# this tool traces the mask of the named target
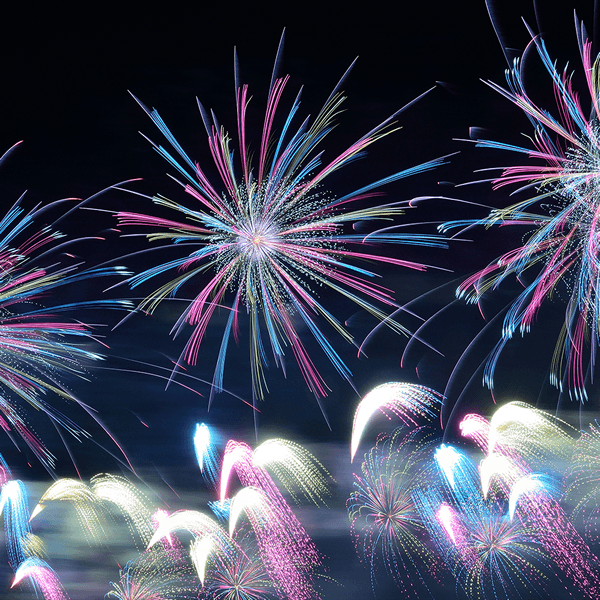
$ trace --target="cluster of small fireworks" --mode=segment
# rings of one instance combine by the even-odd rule
[[[232,440],[227,444],[218,489],[223,493],[233,485],[231,474],[235,472],[242,486],[233,497],[216,500],[218,505],[227,506],[228,529],[208,514],[195,510],[181,510],[170,513],[159,507],[126,478],[107,474],[95,475],[88,484],[72,479],[59,479],[43,493],[31,516],[28,511],[24,484],[11,478],[8,468],[0,494],[0,508],[4,516],[7,544],[15,576],[13,586],[27,580],[38,586],[46,600],[67,598],[57,575],[42,557],[43,541],[32,534],[31,527],[44,518],[45,510],[50,503],[59,502],[72,506],[77,514],[82,536],[94,548],[105,548],[119,521],[127,524],[134,544],[142,552],[122,568],[106,597],[124,600],[146,597],[162,600],[199,597],[215,599],[266,600],[273,598],[299,598],[310,600],[321,597],[314,580],[322,568],[322,557],[265,468],[279,465],[273,472],[295,493],[290,497],[298,503],[301,495],[319,506],[328,495],[331,477],[313,455],[300,445],[286,440],[267,440],[253,452],[249,446]],[[192,538],[191,545],[184,541],[190,534]],[[302,481],[311,477],[313,482]]]
[[[595,598],[600,592],[599,562],[590,548],[597,536],[597,509],[594,504],[599,467],[597,455],[593,454],[594,427],[575,441],[576,431],[558,419],[519,401],[501,406],[490,419],[472,413],[464,417],[462,431],[465,440],[474,440],[483,456],[477,466],[474,451],[442,442],[441,435],[430,426],[400,427],[391,434],[380,435],[375,446],[367,452],[360,473],[355,475],[354,491],[347,502],[352,532],[359,555],[370,568],[372,584],[376,593],[380,567],[405,593],[419,598],[433,586],[447,585],[451,581],[460,586],[469,598],[512,598],[527,593],[549,594],[557,586],[576,591],[582,597]],[[575,503],[576,511],[586,512],[590,531],[586,541],[576,530],[561,498],[562,486],[564,499]],[[556,473],[555,456],[570,456],[574,445],[579,448],[565,474],[563,486]]]

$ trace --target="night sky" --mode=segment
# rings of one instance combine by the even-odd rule
[[[276,49],[284,27],[286,39],[280,74],[291,74],[287,102],[304,85],[301,115],[315,114],[350,63],[360,57],[344,87],[348,97],[338,126],[328,139],[327,150],[332,157],[430,87],[432,92],[397,118],[401,129],[370,147],[369,155],[328,179],[328,190],[337,196],[420,162],[451,154],[446,166],[385,186],[386,202],[425,196],[447,196],[495,207],[508,204],[508,191],[492,192],[489,183],[455,187],[490,175],[475,170],[509,164],[516,158],[469,144],[469,127],[481,127],[489,138],[515,143],[530,129],[524,115],[480,80],[504,83],[505,58],[483,0],[458,2],[364,3],[356,8],[333,3],[257,4],[206,3],[123,6],[112,13],[101,4],[81,5],[69,11],[55,5],[10,7],[0,21],[2,76],[0,151],[24,140],[0,168],[3,207],[7,210],[25,190],[24,207],[68,197],[84,199],[125,180],[140,179],[124,187],[149,196],[158,193],[185,203],[183,190],[166,175],[174,172],[139,133],[163,144],[161,135],[128,92],[158,110],[184,149],[216,179],[195,97],[214,111],[221,124],[234,133],[233,47],[237,47],[242,81],[250,85],[250,115],[257,139]],[[399,362],[407,340],[382,330],[366,346],[367,358],[358,359],[354,348],[331,336],[332,342],[352,371],[355,390],[337,376],[325,357],[306,340],[332,392],[323,403],[331,429],[290,357],[286,377],[273,366],[267,372],[270,393],[260,407],[257,429],[246,401],[252,401],[245,340],[232,349],[225,378],[226,389],[206,411],[209,388],[223,325],[210,326],[198,363],[165,389],[166,380],[186,341],[168,334],[183,305],[175,301],[162,305],[153,316],[134,315],[112,330],[125,314],[99,311],[72,315],[95,326],[107,360],[89,367],[89,381],[68,381],[78,398],[92,407],[124,449],[139,478],[130,472],[114,442],[82,411],[65,405],[64,410],[94,436],[83,444],[66,439],[84,481],[101,471],[125,474],[170,509],[203,509],[211,496],[197,470],[191,438],[196,422],[209,422],[227,439],[235,438],[253,445],[275,435],[308,447],[337,479],[330,511],[303,508],[298,512],[324,555],[336,584],[323,584],[323,598],[373,597],[368,570],[359,562],[349,536],[345,503],[352,486],[349,444],[353,413],[361,396],[380,383],[398,381],[421,383],[442,393],[455,362],[483,325],[476,307],[456,303],[425,330],[426,338],[441,354],[414,343],[402,369]],[[457,282],[512,246],[522,233],[473,230],[446,250],[395,246],[392,255],[433,265],[425,274],[382,266],[378,271],[397,299],[425,320],[453,300]],[[135,272],[178,255],[173,249],[134,254],[150,246],[143,237],[120,238],[110,210],[153,211],[150,199],[110,188],[85,206],[109,212],[78,210],[56,226],[69,235],[104,237],[78,243],[70,250],[88,265],[123,265]],[[101,598],[118,575],[116,555],[122,563],[136,554],[119,541],[102,557],[77,537],[76,524],[63,522],[69,511],[60,506],[33,531],[47,540],[49,559],[72,599]],[[593,32],[593,2],[490,1],[503,39],[517,56],[530,39],[520,17],[545,35],[552,56],[579,68],[573,23],[573,8]],[[497,400],[520,399],[562,411],[560,415],[577,425],[577,412],[546,383],[551,349],[542,333],[564,314],[560,298],[543,315],[540,330],[514,342],[498,367]],[[477,369],[497,338],[499,326],[465,364],[452,398],[461,398],[457,416],[476,408],[486,414],[494,408],[489,392],[481,387]],[[404,217],[417,231],[433,233],[439,221],[485,215],[488,210],[436,198],[421,202]],[[18,451],[7,437],[0,439],[0,451],[18,478],[30,483],[31,509],[51,479],[22,443]],[[361,339],[375,324],[352,305],[323,293],[321,300]],[[58,459],[57,476],[77,476],[55,428],[40,416],[36,428]],[[104,292],[116,279],[65,289],[65,300],[74,301],[95,296],[137,298],[125,285]],[[399,591],[382,576],[377,598],[393,598]],[[392,427],[383,417],[369,429],[365,452],[380,430]],[[511,296],[510,285],[489,301],[490,314]],[[7,590],[13,575],[7,566],[0,569],[0,590]],[[406,315],[402,322],[412,329],[419,321]],[[446,432],[450,440],[456,432],[453,421]],[[0,565],[7,562],[0,543]],[[14,589],[9,597],[28,597]]]

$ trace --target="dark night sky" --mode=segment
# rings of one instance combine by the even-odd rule
[[[124,6],[113,12],[97,3],[66,10],[53,3],[37,9],[24,5],[6,10],[0,20],[1,74],[2,78],[0,150],[25,140],[0,170],[1,199],[7,209],[25,189],[27,205],[73,196],[84,198],[125,179],[143,178],[129,187],[145,194],[161,193],[184,202],[183,192],[168,179],[169,168],[137,131],[161,143],[161,136],[127,91],[158,110],[182,145],[195,160],[209,165],[210,157],[195,97],[212,109],[225,127],[234,130],[233,47],[237,45],[243,81],[250,84],[254,114],[261,117],[275,53],[282,29],[287,28],[282,73],[292,74],[288,99],[304,84],[302,115],[316,112],[352,59],[360,57],[345,87],[349,97],[339,125],[329,142],[337,153],[436,82],[444,82],[398,119],[403,128],[372,147],[368,157],[329,181],[330,190],[339,194],[419,162],[456,152],[449,164],[430,174],[403,180],[385,188],[389,201],[424,195],[445,195],[500,206],[508,202],[504,193],[492,194],[487,184],[457,188],[439,182],[461,183],[475,179],[474,169],[507,164],[512,158],[456,140],[468,138],[470,126],[486,128],[491,138],[514,142],[530,126],[517,109],[483,84],[480,79],[504,83],[505,61],[483,0],[453,2],[364,3],[357,8],[329,3],[246,4],[240,9],[225,2]],[[206,414],[206,384],[191,383],[203,397],[174,386],[166,391],[155,376],[92,368],[92,383],[72,382],[80,398],[98,410],[101,418],[122,443],[137,470],[176,507],[178,502],[160,478],[183,493],[189,491],[194,460],[190,434],[196,421],[210,421],[228,436],[255,443],[252,414],[241,402],[221,394]],[[329,432],[315,402],[290,359],[287,381],[274,368],[268,372],[272,392],[262,407],[258,441],[274,434],[308,444],[348,444],[357,394],[325,365],[321,363],[333,394],[324,402],[333,428]],[[443,359],[417,349],[404,370],[398,360],[406,342],[383,333],[369,345],[369,359],[358,361],[352,349],[335,342],[355,374],[354,383],[360,395],[385,380],[416,380],[417,365],[422,383],[442,391],[454,361],[480,326],[476,311],[461,307],[430,328],[428,336],[447,354]],[[453,243],[448,251],[395,248],[398,256],[413,258],[454,271],[423,274],[387,269],[384,280],[402,303],[466,274],[498,255],[509,239],[474,231],[473,242]],[[592,2],[537,2],[538,27],[533,6],[518,0],[492,2],[506,43],[521,51],[529,39],[520,17],[546,32],[551,55],[578,67],[573,22],[573,7],[592,30]],[[105,366],[164,374],[183,346],[168,335],[177,303],[160,309],[153,318],[136,316],[114,331],[100,329],[110,347]],[[147,246],[145,239],[123,240],[105,230],[115,224],[107,215],[80,211],[59,226],[69,233],[107,235],[107,242],[87,242],[76,249],[89,266]],[[546,357],[532,363],[530,378],[504,378],[500,394],[526,394],[534,402],[546,376]],[[114,459],[91,443],[73,451],[85,477],[119,467]],[[473,215],[455,204],[432,200],[407,216],[416,221],[436,221]],[[91,204],[104,209],[152,210],[150,202],[112,189]],[[37,464],[30,471],[8,440],[0,441],[0,449],[21,478],[44,477]],[[454,284],[413,305],[425,318],[453,299]],[[230,374],[227,388],[249,399],[249,378]],[[215,357],[210,355],[188,373],[211,380]],[[330,301],[340,317],[366,328],[353,308]],[[122,262],[135,271],[162,255],[156,253]],[[53,447],[61,459],[59,474],[74,475],[60,447]],[[115,325],[117,314],[94,314],[92,322]],[[472,402],[490,408],[489,393],[477,391]],[[518,349],[503,367],[506,373],[519,367]],[[209,330],[208,348],[220,342],[218,326]],[[99,433],[95,439],[114,452],[111,442]],[[92,286],[69,293],[88,295],[98,291]],[[137,366],[124,358],[148,362],[155,366]],[[50,430],[48,444],[61,444]],[[124,285],[113,292],[129,295]],[[338,468],[319,456],[330,470]],[[340,489],[342,506],[348,491]],[[248,356],[242,344],[240,361]],[[369,594],[368,573],[363,582]],[[528,346],[522,356],[532,356]]]

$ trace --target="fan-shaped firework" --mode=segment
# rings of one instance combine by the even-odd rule
[[[189,255],[152,267],[129,279],[131,288],[175,270],[178,276],[160,287],[139,304],[140,310],[153,312],[161,301],[178,293],[188,282],[194,296],[172,330],[179,334],[187,323],[194,328],[181,357],[190,364],[195,364],[209,323],[219,308],[227,303],[228,316],[218,355],[212,390],[222,391],[225,360],[231,336],[238,342],[242,312],[249,316],[250,367],[254,399],[262,399],[267,388],[263,369],[268,363],[264,337],[268,339],[276,366],[284,367],[285,353],[291,351],[310,390],[319,398],[326,396],[328,388],[301,338],[300,329],[307,329],[340,375],[349,380],[350,371],[322,331],[321,319],[350,343],[354,338],[318,298],[313,288],[320,287],[338,293],[399,333],[407,333],[406,329],[386,314],[398,308],[389,290],[371,282],[374,273],[354,263],[365,260],[423,270],[425,265],[382,255],[380,245],[390,243],[443,246],[444,242],[434,235],[406,234],[374,231],[367,236],[350,231],[353,222],[396,218],[409,203],[398,202],[367,208],[364,200],[378,194],[374,190],[392,181],[436,167],[444,161],[440,158],[399,172],[336,198],[321,187],[326,178],[365,153],[367,147],[390,132],[395,115],[381,123],[335,158],[326,160],[320,144],[333,128],[345,97],[341,91],[343,77],[314,119],[307,119],[294,129],[293,123],[300,104],[300,93],[282,120],[277,134],[280,101],[290,76],[279,78],[273,73],[256,166],[252,160],[246,125],[246,114],[249,102],[248,87],[240,84],[236,69],[236,99],[240,167],[234,166],[230,136],[200,104],[211,153],[222,181],[223,191],[211,183],[202,168],[188,157],[156,111],[142,106],[180,157],[181,163],[162,146],[154,147],[185,179],[185,190],[197,204],[189,207],[160,196],[152,200],[185,216],[183,221],[127,212],[118,212],[119,225],[157,228],[157,232],[148,234],[150,241],[169,241],[196,248]],[[280,62],[281,44],[275,65]]]
[[[384,413],[391,413],[407,426],[417,426],[419,418],[430,420],[436,415],[436,409],[441,403],[440,395],[435,391],[423,386],[399,382],[389,382],[376,387],[363,398],[357,407],[354,416],[351,440],[351,461],[354,457],[364,430],[373,414],[378,410]]]
[[[546,412],[537,409],[523,402],[514,401],[505,404],[497,409],[491,419],[488,444],[488,454],[498,451],[516,456],[527,463],[533,469],[540,463],[559,460],[569,460],[573,450],[573,439],[571,435],[575,433],[574,429],[565,422]]]
[[[129,481],[125,478],[108,474],[100,474],[93,477],[90,482],[92,492],[106,507],[111,504],[117,507],[127,522],[131,533],[135,540],[140,539],[143,546],[147,545],[153,536],[155,530],[152,518],[154,508],[147,498]]]
[[[31,515],[31,521],[44,509],[49,502],[60,501],[72,503],[77,515],[82,530],[87,537],[95,542],[106,540],[106,523],[107,511],[89,485],[75,479],[59,479],[50,486],[43,494]]]
[[[325,497],[330,496],[332,478],[322,464],[308,451],[298,444],[287,440],[275,438],[264,442],[254,450],[252,461],[255,466],[267,469],[271,469],[278,479],[295,501],[299,502],[298,495],[302,495],[307,499],[318,505],[325,504]]]
[[[26,578],[31,578],[42,593],[44,600],[68,600],[68,597],[63,588],[58,577],[52,568],[46,562],[34,556],[23,561],[16,573],[11,587],[17,586]]]
[[[502,336],[487,361],[483,381],[493,390],[495,369],[501,352],[517,330],[524,334],[530,330],[543,304],[557,291],[569,295],[565,316],[555,347],[550,376],[551,383],[562,390],[565,383],[574,398],[586,399],[586,360],[592,368],[598,343],[600,267],[597,233],[600,214],[600,62],[591,58],[591,46],[582,25],[576,29],[588,90],[590,107],[586,106],[572,84],[572,77],[566,70],[561,74],[547,52],[543,39],[534,35],[532,42],[552,80],[559,118],[536,105],[526,93],[519,60],[507,73],[509,90],[490,82],[491,87],[522,109],[534,127],[531,148],[479,139],[477,145],[490,148],[499,148],[528,155],[534,162],[506,168],[494,182],[495,189],[517,183],[521,190],[535,188],[538,194],[503,209],[493,210],[485,219],[445,223],[444,230],[475,224],[530,227],[531,231],[522,246],[508,252],[461,284],[456,294],[474,303],[513,274],[525,288],[509,307],[504,320]]]
[[[403,592],[417,594],[428,589],[425,576],[435,576],[438,561],[429,547],[427,533],[413,500],[415,490],[425,483],[426,473],[422,464],[430,456],[423,451],[423,444],[417,443],[416,432],[409,433],[398,428],[391,437],[385,436],[379,439],[376,446],[365,455],[365,461],[362,465],[362,476],[355,475],[354,490],[347,503],[356,548],[370,567],[372,584],[375,585],[377,564],[382,564]]]

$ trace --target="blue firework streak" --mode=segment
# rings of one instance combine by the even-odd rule
[[[204,423],[196,424],[193,438],[194,444],[194,448],[199,467],[205,481],[213,487],[215,487],[220,470],[220,462],[216,447],[214,438],[215,432]]]
[[[439,481],[438,485],[421,486],[415,493],[415,503],[438,552],[454,575],[457,585],[461,586],[470,598],[514,598],[524,592],[538,593],[546,589],[550,580],[549,557],[534,525],[511,519],[508,513],[506,499],[491,493],[485,499],[481,490],[479,473],[472,461],[464,452],[447,445],[442,445],[436,452],[437,474],[443,477],[434,478],[434,469],[429,472],[429,481]]]
[[[15,572],[27,557],[26,548],[27,537],[31,535],[31,528],[29,522],[30,513],[28,507],[27,492],[24,484],[18,480],[12,480],[3,484],[0,494],[0,513],[3,517],[6,543],[9,557],[9,564]]]
[[[407,434],[406,430],[398,429],[390,436],[382,436],[367,454],[361,468],[362,475],[355,474],[354,490],[347,503],[352,532],[357,549],[370,568],[372,585],[375,591],[377,565],[382,565],[404,593],[418,594],[428,589],[425,576],[436,576],[440,561],[431,550],[426,529],[412,496],[420,486],[424,485],[427,472],[423,467],[431,456],[427,449],[428,444],[424,439],[419,440],[420,429]]]
[[[176,296],[183,286],[196,291],[172,330],[178,335],[188,324],[194,328],[182,354],[182,360],[195,365],[208,326],[218,308],[226,306],[228,313],[213,380],[213,391],[222,391],[225,361],[231,337],[238,342],[241,316],[247,312],[250,332],[250,368],[254,400],[263,399],[267,389],[264,369],[268,364],[268,340],[276,366],[283,368],[285,355],[291,352],[309,389],[319,399],[327,395],[328,387],[302,341],[300,329],[308,330],[341,377],[350,380],[351,373],[322,330],[321,321],[347,341],[355,343],[345,326],[318,300],[313,288],[323,287],[343,296],[399,333],[408,334],[405,328],[387,315],[398,308],[391,291],[372,282],[376,274],[357,262],[383,263],[423,270],[425,265],[382,255],[381,245],[391,243],[442,247],[446,243],[440,236],[382,230],[362,236],[349,228],[358,222],[396,219],[410,203],[398,202],[364,208],[367,199],[380,195],[377,188],[405,177],[432,169],[445,162],[440,158],[404,170],[337,198],[322,190],[327,177],[364,155],[370,145],[391,132],[396,113],[358,140],[338,156],[325,162],[322,144],[333,128],[345,98],[341,91],[345,74],[314,119],[307,118],[298,126],[293,125],[300,106],[299,93],[275,135],[281,98],[290,78],[273,74],[256,165],[252,161],[246,129],[246,114],[249,102],[248,87],[239,83],[236,58],[236,101],[240,167],[236,167],[230,136],[200,104],[212,156],[222,181],[217,187],[211,183],[200,166],[191,160],[156,111],[141,105],[172,146],[175,156],[162,146],[153,146],[183,178],[182,186],[195,203],[187,206],[158,195],[153,202],[181,214],[186,220],[171,220],[145,214],[118,212],[119,225],[154,228],[148,239],[196,247],[189,255],[152,267],[129,279],[132,288],[175,271],[177,276],[157,289],[138,305],[140,310],[151,312],[166,298]],[[275,63],[280,62],[281,45]],[[207,273],[208,283],[200,278]]]

